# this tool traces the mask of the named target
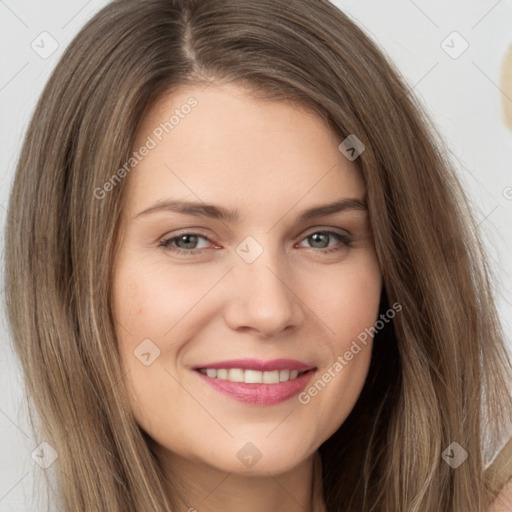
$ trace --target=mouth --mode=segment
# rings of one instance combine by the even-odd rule
[[[235,368],[218,368],[201,368],[197,371],[210,378],[215,379],[226,380],[232,382],[242,382],[248,384],[276,384],[282,382],[287,382],[298,378],[311,370],[300,371],[295,369],[294,370],[288,369],[268,371],[262,371],[249,369]]]
[[[243,359],[196,366],[192,368],[201,379],[205,383],[215,390],[245,404],[262,405],[274,405],[289,399],[302,391],[316,371],[316,367],[301,362],[288,359],[282,359],[264,362],[259,360],[249,359]]]

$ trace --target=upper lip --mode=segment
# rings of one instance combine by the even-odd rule
[[[210,363],[206,363],[201,365],[195,365],[191,367],[193,370],[204,369],[227,369],[236,368],[253,370],[264,371],[282,370],[286,369],[303,371],[315,369],[316,367],[300,361],[289,359],[277,359],[265,361],[256,359],[247,359],[241,359],[222,361]]]

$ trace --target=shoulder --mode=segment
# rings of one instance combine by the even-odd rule
[[[505,444],[493,461],[485,471],[487,481],[491,488],[499,490],[498,495],[488,512],[512,512],[512,437]]]
[[[510,479],[506,485],[502,489],[500,493],[489,510],[489,512],[512,512],[512,479]]]

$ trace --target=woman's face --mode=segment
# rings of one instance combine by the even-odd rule
[[[114,303],[119,346],[136,420],[171,462],[199,463],[225,471],[252,474],[280,473],[294,468],[312,454],[342,424],[356,402],[366,378],[371,352],[371,337],[355,351],[353,341],[377,320],[382,280],[372,240],[367,211],[361,207],[366,189],[358,168],[337,149],[341,141],[320,117],[286,103],[257,100],[245,89],[231,85],[185,88],[156,103],[145,117],[137,135],[122,226],[123,237],[115,266]]]

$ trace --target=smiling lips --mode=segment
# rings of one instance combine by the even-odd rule
[[[223,380],[227,380],[233,382],[239,382],[262,384],[275,384],[281,382],[286,382],[294,379],[304,373],[297,370],[291,370],[287,369],[270,371],[246,370],[240,368],[224,369],[219,369],[209,368],[207,369],[200,369],[199,371],[211,378],[215,378]]]
[[[278,359],[266,362],[253,359],[224,361],[211,364],[199,365],[192,367],[205,382],[218,391],[242,402],[259,405],[270,405],[279,403],[299,393],[306,385],[314,373],[315,367],[295,360],[287,359]]]

